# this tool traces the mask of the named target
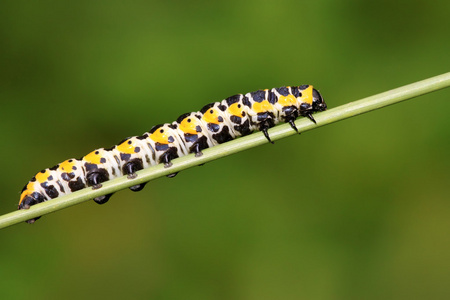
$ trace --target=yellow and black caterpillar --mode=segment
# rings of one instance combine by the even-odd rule
[[[149,131],[140,136],[129,137],[110,149],[101,148],[93,151],[80,159],[69,159],[53,167],[41,171],[32,178],[25,186],[22,191],[19,202],[18,209],[27,209],[31,206],[87,187],[100,188],[101,183],[116,177],[126,175],[130,178],[136,178],[136,171],[158,164],[164,163],[167,168],[172,165],[171,160],[192,153],[200,157],[202,150],[257,131],[262,131],[267,139],[271,142],[268,132],[269,128],[280,122],[287,122],[297,131],[294,121],[299,116],[307,117],[315,123],[312,113],[326,110],[327,106],[319,92],[310,85],[302,85],[260,90],[251,93],[234,95],[222,101],[211,103],[203,107],[200,111],[183,114],[175,122],[156,125]],[[95,202],[102,204],[108,201],[111,194],[94,198]],[[134,191],[140,191],[146,183],[129,187]],[[32,223],[39,218],[34,218],[26,222]]]

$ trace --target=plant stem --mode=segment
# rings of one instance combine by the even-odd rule
[[[95,190],[88,188],[35,205],[27,210],[20,210],[0,216],[0,228],[4,228],[18,223],[87,201],[101,195],[112,193],[125,188],[176,172],[251,148],[268,143],[261,131],[205,150],[201,157],[196,157],[192,154],[173,160],[173,166],[169,168],[164,168],[163,163],[137,172],[137,178],[131,180],[124,176],[104,183],[102,188]],[[444,74],[359,100],[314,115],[317,125],[306,118],[298,119],[295,123],[299,132],[303,132],[390,105],[450,86],[450,72]],[[289,124],[282,124],[270,129],[269,134],[273,141],[296,134]]]

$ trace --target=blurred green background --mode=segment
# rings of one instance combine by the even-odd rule
[[[0,288],[2,299],[78,299],[82,298],[194,299],[450,299],[450,120],[450,88],[248,151],[180,173],[175,179],[160,179],[150,183],[142,192],[120,191],[104,206],[89,202],[44,217],[34,225],[20,224],[0,231]],[[330,108],[442,73],[450,71],[450,1],[252,1],[241,1],[0,1],[0,126],[2,134],[1,214],[16,210],[20,189],[38,171],[71,157],[80,157],[98,147],[109,147],[125,137],[144,133],[155,124],[172,121],[182,113],[199,109],[205,104],[239,93],[287,85],[312,84],[320,90]]]

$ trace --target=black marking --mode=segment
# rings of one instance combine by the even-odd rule
[[[70,181],[68,184],[69,187],[72,192],[85,188],[85,185],[82,180],[81,177],[79,177],[74,181]]]
[[[261,90],[257,90],[259,91],[251,92],[250,94],[253,100],[256,102],[260,103],[266,100],[266,95],[265,91]]]
[[[130,160],[131,156],[131,154],[121,153],[120,154],[120,158],[122,161],[126,161]]]
[[[220,129],[220,125],[212,123],[208,123],[207,126],[208,130],[214,133],[217,133]]]
[[[290,93],[288,88],[286,87],[282,87],[274,89],[281,95],[284,96],[288,96]]]
[[[200,111],[201,114],[205,114],[207,110],[214,106],[216,104],[214,103],[210,103],[206,105],[200,110]]]
[[[181,123],[185,118],[189,117],[191,113],[185,113],[181,115],[177,118],[176,122],[178,123]]]

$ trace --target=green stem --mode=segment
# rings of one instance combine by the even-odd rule
[[[138,177],[131,180],[125,176],[105,182],[102,188],[95,190],[88,188],[51,200],[33,206],[27,210],[16,211],[0,216],[0,228],[6,227],[80,203],[102,195],[112,193],[125,188],[192,167],[254,147],[268,143],[261,131],[253,134],[204,150],[202,157],[196,157],[192,154],[173,160],[173,167],[166,168],[161,164],[137,172]],[[351,117],[412,98],[450,86],[450,72],[444,74],[359,100],[314,115],[317,125],[305,118],[298,119],[295,123],[300,132],[306,131]],[[274,141],[296,134],[289,124],[282,124],[269,130],[270,137]]]

